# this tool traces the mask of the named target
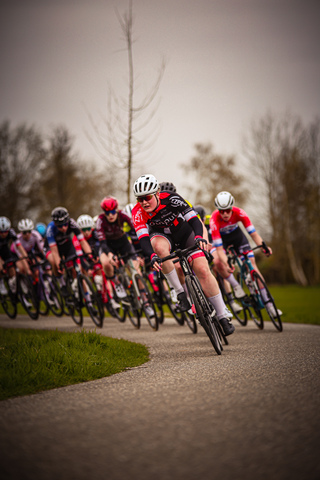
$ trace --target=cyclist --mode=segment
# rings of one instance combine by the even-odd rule
[[[168,255],[177,247],[184,248],[198,243],[200,247],[205,249],[207,243],[203,236],[203,226],[193,208],[178,194],[165,191],[161,192],[157,179],[151,174],[146,174],[139,177],[134,184],[133,190],[138,202],[132,212],[133,222],[142,248],[149,257],[152,267],[158,271],[162,269],[170,284],[175,288],[181,311],[190,310],[190,305],[172,261],[168,261],[161,265],[161,258]],[[199,249],[192,254],[192,267],[200,282],[205,294],[214,307],[218,318],[226,335],[232,334],[235,328],[226,316],[226,307],[216,280],[209,269],[209,265],[203,252]]]
[[[49,250],[47,253],[47,258],[52,267],[54,275],[58,276],[62,274],[63,272],[60,265],[61,257],[67,257],[76,254],[76,250],[72,241],[73,234],[77,237],[84,252],[92,256],[92,251],[82,232],[74,219],[70,217],[68,210],[63,207],[57,207],[51,212],[52,221],[48,224],[47,231],[47,239]]]
[[[225,250],[229,245],[233,245],[236,251],[240,256],[243,251],[250,251],[249,256],[254,269],[263,277],[257,266],[254,255],[247,238],[237,223],[242,222],[243,226],[256,244],[261,245],[263,241],[261,237],[257,232],[246,212],[238,207],[234,206],[234,197],[228,191],[222,191],[216,196],[215,201],[216,210],[212,214],[210,220],[210,224],[213,240],[217,250],[217,254],[216,267],[223,278],[229,281],[235,293],[236,298],[244,297],[245,293],[233,275],[233,269],[229,268],[227,256]],[[273,305],[269,302],[265,306],[273,314],[275,314]],[[263,253],[267,256],[272,255],[272,250],[268,246],[269,252],[262,249]],[[264,288],[261,292],[263,300],[267,302],[267,296]],[[283,314],[280,310],[278,314]]]
[[[13,242],[16,242],[16,248],[21,257],[27,257],[27,253],[21,243],[15,231],[11,226],[11,221],[6,216],[1,216],[0,219],[0,278],[2,273],[5,261],[18,260],[18,255],[14,252],[11,251],[10,247]],[[16,283],[15,268],[12,266],[8,266],[9,284],[11,290],[15,293],[16,287]],[[16,264],[20,271],[25,274],[31,275],[31,271],[27,261],[25,258],[21,258]],[[6,296],[7,292],[3,280],[0,279],[0,293]]]
[[[126,293],[124,288],[115,275],[115,268],[117,265],[117,259],[114,257],[119,254],[122,255],[131,254],[133,263],[136,270],[140,272],[139,263],[133,246],[129,241],[124,229],[124,223],[127,223],[130,229],[134,228],[131,217],[122,210],[118,208],[118,200],[114,197],[110,196],[103,199],[100,205],[103,212],[98,218],[96,226],[99,240],[100,240],[100,260],[107,278],[114,280],[116,293],[119,299],[126,297]],[[145,305],[148,309],[150,316],[154,315],[154,311],[150,305]]]

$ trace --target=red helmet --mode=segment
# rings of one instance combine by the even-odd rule
[[[102,201],[100,205],[101,207],[105,212],[110,211],[117,209],[118,205],[118,202],[116,198],[112,197],[105,197]]]

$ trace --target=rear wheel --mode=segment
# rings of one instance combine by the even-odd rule
[[[17,313],[17,299],[16,294],[12,292],[9,286],[8,279],[4,277],[4,283],[6,291],[7,289],[7,294],[5,295],[0,294],[0,300],[2,307],[7,315],[12,319],[16,317]]]
[[[197,332],[197,324],[195,315],[188,312],[184,312],[184,316],[185,322],[190,329],[192,333],[196,334]]]
[[[179,310],[178,303],[174,298],[173,300],[172,295],[176,295],[175,294],[174,290],[172,291],[165,277],[163,276],[164,277],[159,280],[162,282],[162,287],[161,285],[163,298],[166,304],[167,304],[172,315],[175,319],[179,325],[183,325],[185,317],[184,318],[184,313]]]
[[[194,304],[196,311],[197,316],[200,322],[208,336],[217,354],[221,356],[222,350],[222,345],[220,337],[216,327],[215,323],[211,321],[210,309],[207,300],[202,291],[202,290],[195,277],[188,275],[186,278],[186,282],[190,296]]]
[[[57,281],[55,277],[48,274],[43,274],[44,293],[46,298],[50,309],[53,314],[58,317],[62,316],[64,311],[63,304],[63,298]]]
[[[81,301],[79,289],[79,285],[77,284],[75,292],[73,290],[70,283],[69,279],[67,277],[66,281],[66,285],[63,289],[63,294],[65,303],[65,307],[68,313],[76,324],[79,326],[83,326],[83,317]]]

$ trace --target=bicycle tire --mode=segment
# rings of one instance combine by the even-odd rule
[[[269,317],[276,329],[280,332],[283,330],[282,322],[273,298],[264,280],[257,272],[253,272],[253,275],[260,293],[261,299],[263,303]],[[266,303],[271,303],[276,314],[274,317],[270,312],[266,307]],[[265,290],[268,298],[267,302],[263,302],[263,297],[261,293],[262,288],[266,289]],[[263,286],[264,287],[261,288],[259,284],[260,281]]]
[[[106,303],[106,307],[111,316],[117,319],[120,323],[124,323],[126,319],[126,311],[121,302],[121,299],[118,298],[115,291],[113,283],[110,280],[111,296],[111,297],[108,291],[107,285],[105,285],[106,291],[108,298],[108,302]],[[113,308],[110,302],[110,298],[112,298],[113,298],[120,304],[120,308],[118,309]]]
[[[153,287],[152,283],[150,281],[147,277],[144,277],[149,291],[151,294],[154,306],[156,309],[158,320],[159,325],[164,323],[164,313],[163,304],[161,300],[160,291],[156,292]]]
[[[223,297],[225,303],[233,315],[242,326],[246,326],[247,324],[247,315],[245,306],[242,303],[241,299],[236,299],[233,292],[233,296],[235,300],[241,303],[242,309],[240,312],[236,312],[228,295],[225,289],[224,284],[222,277],[218,274],[218,281],[219,287]]]
[[[126,275],[119,275],[119,279],[124,287],[127,294],[126,298],[121,299],[121,303],[124,309],[125,313],[125,320],[127,316],[128,317],[133,326],[137,329],[139,329],[141,325],[139,306],[134,295],[133,290],[133,285],[131,279]]]
[[[142,310],[151,328],[155,331],[157,331],[159,327],[159,322],[157,314],[157,311],[154,304],[152,296],[143,277],[139,274],[136,274],[135,277],[140,294],[140,302],[142,306]],[[152,316],[148,313],[147,308],[147,303],[152,308],[154,312],[154,316]],[[142,296],[144,293],[147,297],[147,302],[142,301]],[[142,289],[139,284],[139,282],[142,286]]]
[[[83,317],[82,308],[79,289],[79,285],[77,283],[77,297],[72,289],[70,281],[72,281],[68,278],[66,278],[66,284],[65,288],[64,301],[65,307],[74,322],[79,326],[83,326]]]
[[[49,292],[45,287],[45,295],[47,299],[49,306],[50,310],[55,316],[60,317],[62,316],[64,312],[63,299],[58,283],[55,277],[49,274],[45,273],[43,276],[43,282],[46,282],[49,287]]]
[[[198,330],[197,328],[197,324],[196,319],[194,314],[190,314],[189,312],[184,312],[184,324],[185,322],[193,334],[196,334]]]
[[[176,306],[173,302],[171,298],[170,291],[170,287],[168,283],[168,282],[164,276],[161,276],[160,281],[162,284],[160,288],[161,288],[161,292],[163,300],[163,301],[168,307],[172,315],[179,325],[184,325],[184,319],[185,321],[184,312],[181,312],[177,311]],[[163,288],[165,283],[167,285],[167,289]],[[169,293],[169,295],[165,295],[165,291]]]
[[[260,295],[256,285],[254,285],[254,292],[249,287],[247,283],[246,276],[248,272],[246,274],[243,278],[242,282],[240,282],[242,287],[246,294],[245,298],[241,298],[241,302],[246,316],[247,316],[247,321],[252,320],[258,328],[262,330],[264,326],[263,318],[259,304],[258,294],[260,298]]]
[[[17,277],[17,290],[19,299],[24,309],[31,319],[37,320],[39,316],[39,304],[35,289],[33,284],[29,276],[20,273]]]
[[[190,296],[194,304],[196,311],[197,316],[206,333],[209,338],[212,345],[217,354],[221,356],[222,350],[222,345],[220,337],[215,325],[211,320],[210,310],[205,296],[199,283],[195,277],[188,275],[186,278],[186,283],[188,290]]]
[[[11,291],[8,281],[8,278],[5,277],[3,278],[5,287],[7,291],[7,294],[5,295],[0,294],[0,302],[3,309],[8,316],[8,317],[12,319],[16,318],[17,314],[17,298],[16,294]]]
[[[102,302],[100,302],[97,292],[91,280],[84,274],[80,274],[78,277],[78,282],[79,288],[83,302],[83,303],[87,310],[92,320],[97,327],[102,328],[104,319],[104,310]],[[88,294],[89,292],[90,298],[90,302],[87,301],[86,295],[86,288]],[[87,285],[85,289],[84,285]]]
[[[46,316],[48,315],[50,310],[46,295],[45,288],[45,287],[41,279],[40,278],[35,286],[37,295],[37,299],[39,303],[39,314],[42,316]]]

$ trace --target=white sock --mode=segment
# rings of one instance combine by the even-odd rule
[[[174,289],[177,294],[177,295],[182,292],[184,292],[184,289],[181,284],[177,273],[175,269],[175,267],[171,272],[164,274],[168,282],[170,287]]]
[[[225,279],[230,283],[230,284],[232,287],[236,287],[235,286],[239,285],[238,281],[237,281],[232,273]]]
[[[208,298],[208,301],[214,306],[218,319],[219,319],[226,316],[225,310],[226,308],[223,298],[220,291],[220,293],[214,296]]]

